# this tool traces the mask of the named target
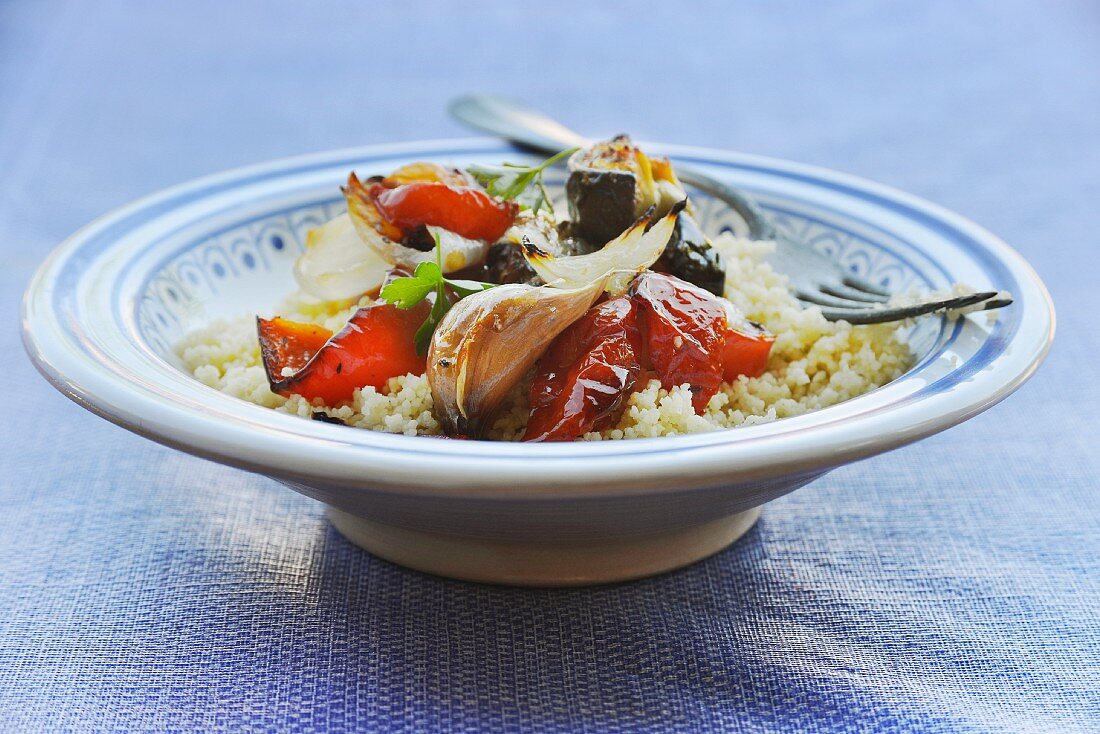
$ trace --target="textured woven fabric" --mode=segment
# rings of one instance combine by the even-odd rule
[[[0,336],[10,408],[0,424],[0,731],[681,731],[1080,732],[1100,730],[1100,398],[1095,296],[1100,159],[1100,11],[1084,3],[759,4],[753,8],[697,5],[672,18],[632,4],[542,3],[528,15],[516,5],[389,3],[375,7],[302,3],[0,3]],[[449,96],[469,89],[502,91],[540,102],[582,130],[761,152],[851,171],[931,198],[978,220],[1019,248],[1048,282],[1060,311],[1060,337],[1034,381],[991,411],[932,440],[840,470],[766,508],[762,521],[737,546],[684,571],[640,582],[588,590],[530,591],[470,585],[411,573],[357,551],[327,525],[317,504],[259,476],[208,463],[145,441],[86,413],[47,387],[21,353],[15,313],[33,269],[60,238],[103,211],[175,181],[271,157],[364,143],[464,135],[443,113]]]

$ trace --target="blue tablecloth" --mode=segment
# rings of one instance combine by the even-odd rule
[[[782,3],[741,7],[582,3],[499,4],[131,3],[0,3],[0,336],[9,409],[0,426],[0,730],[305,731],[1100,731],[1100,452],[1097,299],[1100,180],[1100,10],[1085,3]],[[365,143],[466,135],[443,112],[448,97],[466,90],[496,90],[538,102],[581,130],[752,151],[846,170],[923,195],[978,220],[1019,248],[1046,279],[1061,313],[1059,341],[1035,380],[992,411],[933,439],[841,470],[767,507],[761,523],[735,547],[684,571],[641,582],[586,590],[531,591],[462,584],[406,571],[358,551],[327,526],[318,505],[266,479],[192,458],[126,433],[67,402],[36,375],[18,346],[17,301],[34,268],[63,236],[100,213],[169,183],[270,157]]]

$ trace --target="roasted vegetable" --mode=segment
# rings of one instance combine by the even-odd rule
[[[685,212],[679,218],[674,232],[656,265],[656,269],[666,272],[719,296],[723,295],[725,287],[725,266],[719,251],[713,247],[692,216]]]
[[[404,234],[402,230],[382,217],[375,204],[370,189],[380,183],[381,179],[376,177],[369,179],[363,184],[353,172],[349,174],[346,186],[342,188],[347,204],[348,214],[356,230],[366,243],[388,262],[392,262],[391,249],[389,245],[400,242]]]
[[[666,389],[686,384],[693,390],[693,408],[701,414],[723,380],[731,382],[741,375],[757,376],[764,371],[773,339],[761,326],[743,318],[731,303],[668,275],[648,272],[637,277],[629,297],[618,297],[594,306],[556,338],[537,363],[530,394],[530,414],[524,441],[573,440],[592,430],[602,430],[617,421],[621,406],[635,386],[655,375]]]
[[[523,441],[560,441],[573,440],[592,430],[599,430],[614,421],[625,397],[632,391],[641,369],[642,347],[637,322],[637,308],[629,298],[620,297],[595,305],[556,338],[538,362],[530,392],[530,416]]]
[[[608,291],[614,295],[620,295],[637,273],[649,267],[660,257],[671,234],[683,204],[674,207],[650,228],[652,210],[648,211],[615,239],[599,250],[586,255],[556,257],[544,252],[529,241],[524,242],[524,253],[531,266],[546,283],[557,286],[576,288],[602,278],[607,279]]]
[[[274,391],[274,385],[281,382],[290,374],[300,371],[309,361],[328,341],[332,335],[331,331],[319,325],[296,322],[278,317],[269,320],[257,317],[257,328],[262,360],[269,381]]]
[[[521,245],[517,245],[504,241],[491,246],[486,257],[486,269],[484,277],[488,282],[500,284],[517,283],[525,283],[534,285],[543,283],[534,269],[530,266],[525,257]]]
[[[519,209],[518,204],[493,197],[478,188],[461,188],[434,182],[415,182],[388,189],[382,184],[371,185],[369,192],[378,211],[384,219],[404,232],[409,232],[424,225],[435,225],[466,238],[496,242],[512,224]]]
[[[478,438],[488,429],[502,400],[541,355],[553,339],[585,312],[603,291],[605,283],[601,280],[579,289],[564,289],[516,284],[503,285],[468,296],[455,304],[436,328],[428,354],[427,375],[434,401],[436,415],[448,435],[460,434]]]
[[[486,257],[486,280],[497,283],[528,283],[532,285],[544,284],[535,271],[527,262],[524,253],[525,247],[555,257],[567,254],[563,248],[555,221],[548,212],[537,213],[530,210],[523,210],[501,239],[491,247]]]
[[[404,310],[382,303],[359,309],[340,332],[319,347],[311,357],[306,356],[317,343],[306,339],[287,340],[285,350],[261,348],[272,391],[285,396],[297,394],[311,401],[319,398],[330,406],[352,399],[355,389],[370,386],[381,389],[390,378],[407,374],[424,374],[425,358],[416,352],[414,336],[431,307],[426,302],[415,308]],[[276,319],[271,322],[259,321],[261,345],[267,340],[271,345],[271,334],[284,334],[295,328],[307,326]],[[293,345],[305,345],[307,349],[290,355]],[[284,375],[283,367],[293,368],[302,363],[292,374]],[[281,347],[284,342],[276,340],[275,347]],[[283,321],[272,328],[272,322]]]
[[[415,162],[400,167],[387,176],[378,180],[387,188],[395,188],[402,185],[417,182],[434,182],[459,187],[470,187],[474,182],[461,171],[457,169],[449,169],[433,162]]]
[[[684,189],[674,175],[666,159],[649,159],[625,134],[608,141],[598,143],[573,153],[568,162],[570,174],[566,184],[566,191],[575,234],[595,246],[602,245],[620,234],[650,207],[654,207],[657,218],[663,216],[675,203],[685,198]]]
[[[566,190],[570,214],[575,235],[594,245],[602,245],[622,233],[635,219],[635,198],[636,180],[632,174],[618,171],[606,170],[601,171],[580,169],[572,172],[567,180]]]
[[[372,191],[400,191],[401,189],[385,189],[382,183],[373,183],[368,187],[351,173],[344,191],[350,218],[362,240],[383,260],[393,266],[400,266],[412,271],[419,263],[437,259],[432,249],[423,250],[408,246],[402,242],[405,232],[383,217],[372,195]],[[437,228],[441,238],[441,265],[443,272],[452,272],[483,263],[488,247],[488,241],[468,238],[445,228]],[[408,184],[415,187],[422,184]],[[402,221],[411,223],[411,219]]]
[[[693,394],[692,403],[697,413],[702,413],[710,399],[716,393],[723,379],[722,359],[727,321],[726,309],[719,299],[697,287],[668,275],[649,271],[640,275],[631,286],[631,297],[639,308],[640,324],[645,341],[648,359],[665,389],[688,383]]]
[[[386,276],[393,266],[379,255],[361,239],[347,214],[343,214],[310,231],[307,237],[306,248],[294,264],[294,276],[301,288],[311,295],[324,300],[336,300],[351,299],[378,289]]]
[[[727,383],[732,382],[740,376],[758,377],[765,372],[771,348],[776,338],[761,325],[736,314],[732,316],[727,313],[728,324],[724,337],[725,342],[722,354],[723,378]]]
[[[686,200],[685,190],[676,177],[668,160],[664,158],[649,158],[624,135],[609,141],[598,143],[575,153],[569,160],[570,174],[566,187],[572,221],[569,226],[570,233],[597,247],[620,235],[647,207],[653,207],[657,216],[661,216],[679,202]],[[694,219],[693,211],[689,205],[677,222],[677,227],[656,267],[718,295],[724,292],[725,268],[720,257]]]

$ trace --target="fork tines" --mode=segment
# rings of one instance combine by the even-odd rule
[[[999,293],[990,291],[976,293],[896,307],[884,307],[881,302],[873,304],[851,300],[845,303],[839,298],[833,298],[830,304],[821,304],[820,299],[814,300],[797,295],[800,299],[807,303],[827,306],[821,309],[824,318],[834,321],[843,320],[853,324],[870,324],[904,320],[932,313],[962,308],[985,302],[984,309],[999,308],[1011,303],[1011,299],[1003,298],[995,298]]]

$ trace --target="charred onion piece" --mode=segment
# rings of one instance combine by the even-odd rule
[[[306,249],[295,262],[293,273],[300,287],[308,293],[323,300],[339,300],[352,298],[378,290],[392,266],[362,240],[347,213],[343,214],[310,231],[307,237]]]
[[[502,401],[556,337],[586,311],[602,293],[605,283],[599,280],[576,290],[514,284],[504,285],[463,298],[452,307],[435,331],[428,354],[427,375],[432,392],[436,415],[448,435],[460,434],[475,437],[484,435]]]
[[[360,237],[381,256],[389,262],[393,257],[391,251],[404,234],[400,229],[388,223],[377,209],[367,186],[353,172],[348,175],[347,184],[343,189],[348,209],[348,213]]]
[[[429,162],[416,162],[399,167],[382,179],[382,183],[387,189],[415,182],[431,182],[442,183],[453,186],[470,187],[474,182],[460,170],[446,168],[438,164]]]
[[[647,231],[653,213],[647,212],[618,237],[596,252],[570,257],[555,257],[525,242],[525,256],[532,267],[547,284],[568,288],[576,288],[606,277],[609,292],[616,296],[624,292],[636,273],[646,269],[660,257],[673,231],[679,214],[685,205],[681,201]]]
[[[542,285],[543,281],[525,259],[524,242],[530,243],[526,246],[556,257],[569,254],[564,250],[557,224],[547,212],[532,213],[529,209],[519,213],[512,225],[498,242],[491,246],[486,258],[486,278],[493,283],[527,283],[533,285]]]

